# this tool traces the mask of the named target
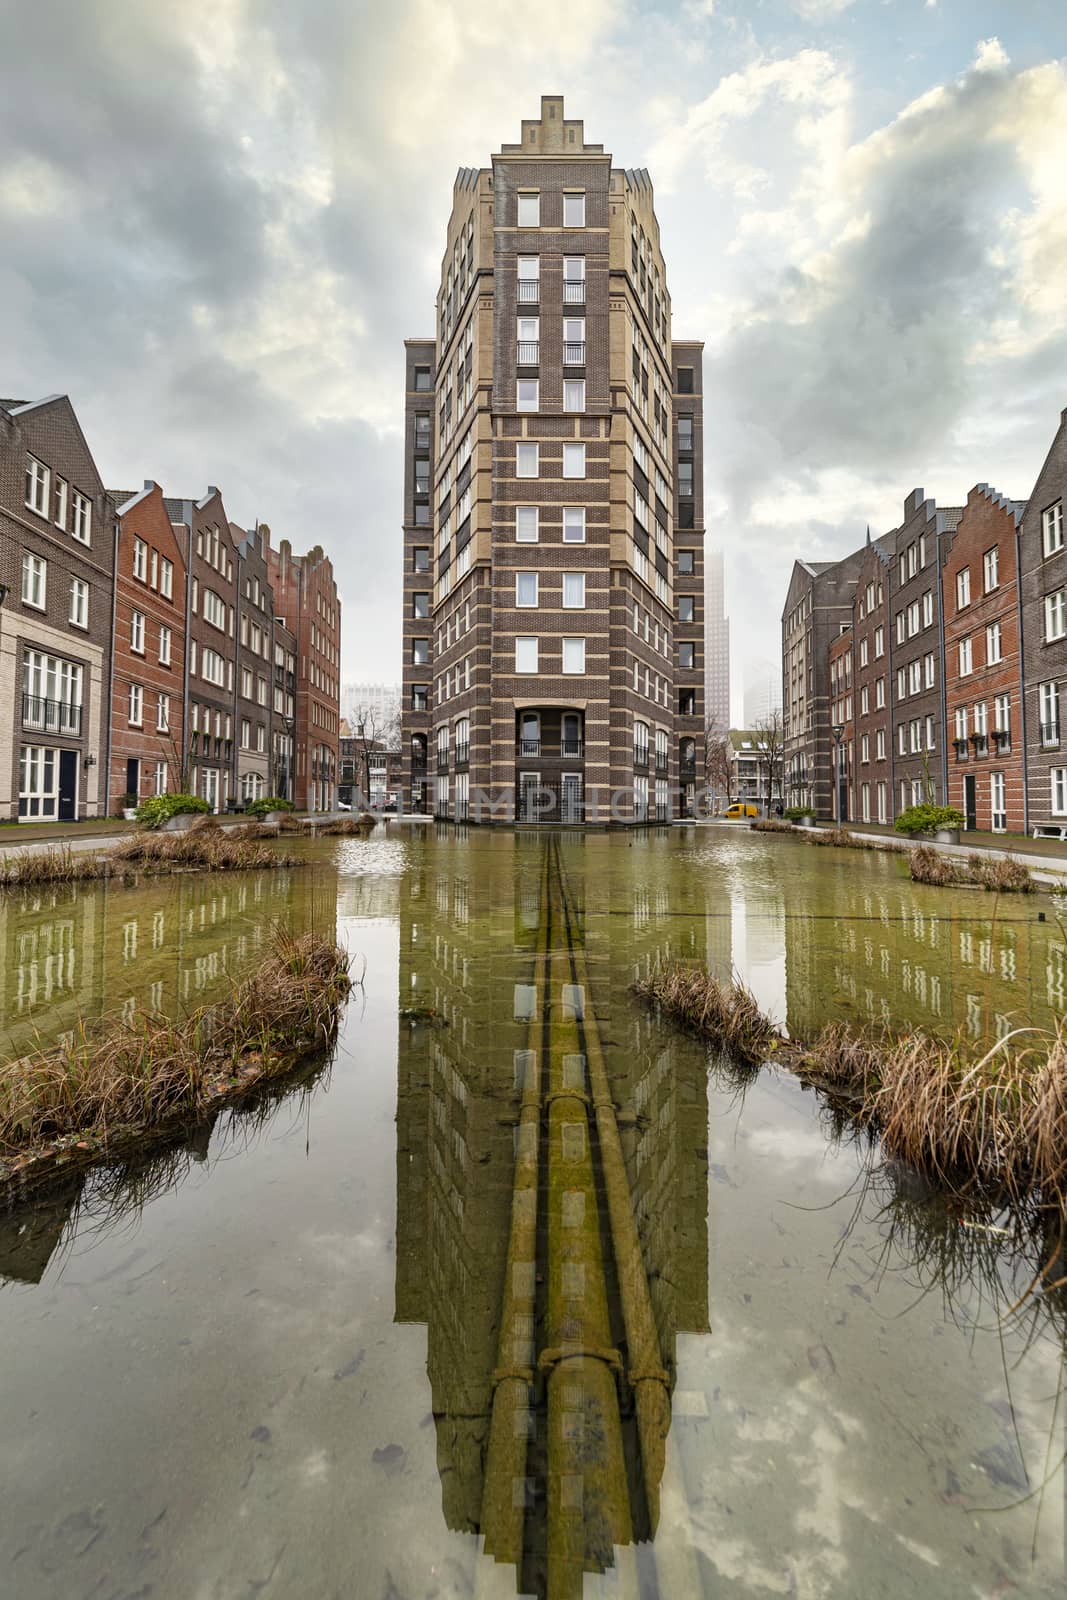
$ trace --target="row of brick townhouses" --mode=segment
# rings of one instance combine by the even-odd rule
[[[575,822],[667,820],[692,806],[704,719],[704,617],[701,344],[672,341],[666,273],[648,173],[616,168],[602,146],[586,142],[582,123],[565,117],[562,97],[545,96],[539,119],[522,121],[521,143],[503,146],[486,169],[462,169],[456,180],[438,291],[436,336],[406,341],[402,752],[400,782],[403,807],[456,820]]]
[[[810,805],[824,818],[888,824],[913,803],[929,800],[958,807],[972,830],[1067,833],[1067,564],[1063,508],[1067,493],[1067,410],[1028,501],[1013,500],[984,482],[973,487],[963,507],[939,507],[918,488],[907,498],[900,526],[836,563],[795,563],[782,620],[787,802]]]
[[[114,814],[152,794],[183,789],[198,793],[217,811],[277,792],[310,809],[328,809],[337,801],[340,608],[330,563],[320,548],[296,557],[285,540],[275,551],[265,524],[247,531],[230,522],[217,487],[195,500],[170,498],[151,479],[138,491],[105,489],[68,396],[53,396],[38,402],[0,400],[0,703],[12,708],[9,731],[0,737],[0,820],[70,820]]]

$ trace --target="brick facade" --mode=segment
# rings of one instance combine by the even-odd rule
[[[1032,492],[1021,523],[1021,608],[1024,643],[1025,735],[1028,776],[1028,828],[1051,824],[1067,827],[1067,621],[1067,454],[1067,410],[1063,411],[1060,425]]]
[[[189,778],[183,773],[186,579],[184,549],[175,534],[160,486],[149,480],[139,493],[112,492],[119,514],[116,580],[109,810],[113,813],[152,794],[180,791]]]
[[[963,812],[969,828],[1012,832],[1025,830],[1021,652],[1018,597],[1018,555],[1022,507],[983,484],[972,489],[948,550],[943,570],[947,736],[949,747],[948,802]]]
[[[319,545],[302,556],[294,555],[288,540],[282,539],[277,549],[270,548],[270,577],[274,595],[274,613],[296,637],[296,691],[294,799],[297,806],[312,811],[330,811],[336,804],[339,754],[340,642],[341,611],[332,565]],[[269,547],[269,529],[260,528]]]
[[[871,542],[869,534],[857,575],[852,624],[854,745],[852,766],[853,776],[850,811],[854,820],[886,823],[893,814],[892,798],[894,777],[890,703],[893,663],[893,639],[891,608],[893,536]]]
[[[273,678],[274,598],[270,580],[269,531],[264,524],[247,532],[231,524],[238,561],[237,601],[238,619],[235,683],[236,700],[235,751],[236,774],[233,789],[242,805],[272,794],[271,777]]]
[[[69,398],[56,395],[38,402],[0,401],[0,582],[7,592],[0,610],[0,701],[11,710],[13,736],[0,741],[0,817],[70,820],[104,814],[106,806],[112,616],[114,597],[115,522],[113,501],[106,492]]]

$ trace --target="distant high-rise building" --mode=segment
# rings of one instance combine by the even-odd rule
[[[359,682],[343,684],[341,694],[342,711],[354,732],[361,720],[371,725],[369,730],[376,740],[386,740],[398,734],[401,704],[401,686],[396,683],[374,683]]]
[[[744,726],[750,729],[763,722],[775,711],[781,712],[782,706],[781,679],[781,665],[762,659],[750,664],[744,674]]]
[[[724,561],[722,551],[708,551],[706,562],[705,615],[706,658],[705,663],[705,704],[708,723],[724,732],[730,728],[730,639],[729,620],[725,613]]]

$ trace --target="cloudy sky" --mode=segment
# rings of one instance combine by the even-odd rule
[[[343,598],[345,678],[399,679],[402,338],[433,331],[433,295],[456,166],[482,164],[554,92],[622,165],[647,165],[654,179],[678,334],[706,338],[708,539],[725,547],[736,677],[777,652],[777,618],[793,556],[827,559],[894,525],[913,486],[954,504],[980,479],[1025,498],[1067,398],[1067,14],[1061,0],[380,0],[34,0],[0,1],[0,394],[71,393],[107,482],[126,486],[153,476],[181,496],[218,482],[234,521],[263,520],[302,548],[320,540],[333,554]]]

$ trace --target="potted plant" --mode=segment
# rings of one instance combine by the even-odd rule
[[[273,795],[260,798],[249,803],[245,809],[245,815],[253,820],[279,823],[285,815],[295,811],[295,805],[287,799]]]
[[[962,813],[955,807],[930,803],[921,803],[909,807],[896,818],[895,825],[896,831],[910,837],[924,836],[942,844],[960,844],[960,831],[965,827],[965,819]]]
[[[138,803],[138,796],[131,793],[127,793],[122,797],[121,808],[121,812],[124,819],[128,821],[136,819]]]
[[[201,815],[210,813],[211,808],[207,801],[195,795],[169,793],[150,797],[141,802],[135,813],[136,820],[145,828],[155,830],[162,828],[168,831],[180,831],[191,827]]]
[[[816,824],[816,817],[813,808],[809,806],[790,806],[785,809],[783,815],[785,819],[791,822],[796,826],[806,828],[814,828]]]

